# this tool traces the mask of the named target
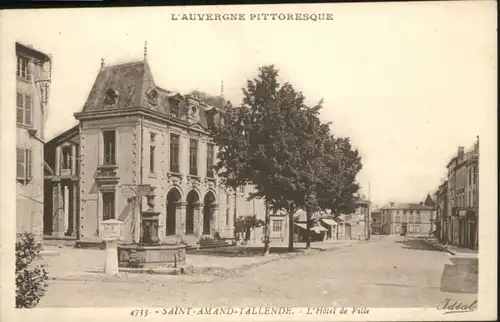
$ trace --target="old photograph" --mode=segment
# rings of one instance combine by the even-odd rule
[[[448,2],[192,7],[155,7],[5,10],[0,13],[1,38],[2,204],[2,309],[44,320],[59,310],[61,319],[87,307],[87,318],[113,308],[115,318],[193,319],[348,320],[393,319],[447,320],[496,318],[496,287],[484,285],[496,283],[496,4],[491,1],[452,1]]]

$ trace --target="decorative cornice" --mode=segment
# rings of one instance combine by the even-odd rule
[[[119,117],[136,115],[140,116],[149,117],[164,122],[168,126],[176,126],[188,131],[197,132],[201,133],[210,137],[210,133],[206,130],[196,129],[192,128],[192,124],[187,121],[177,119],[170,116],[147,108],[141,107],[128,107],[126,108],[121,108],[99,111],[90,111],[84,112],[74,113],[74,116],[77,120],[82,121],[108,118],[115,117]]]

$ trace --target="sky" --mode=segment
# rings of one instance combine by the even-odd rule
[[[493,2],[466,2],[390,3],[314,5],[141,8],[26,10],[1,12],[2,53],[14,54],[5,47],[18,41],[52,55],[53,63],[51,93],[45,139],[50,139],[76,124],[73,114],[81,110],[99,70],[102,57],[107,65],[143,59],[144,41],[148,43],[148,59],[156,84],[166,89],[184,92],[194,89],[220,95],[223,80],[225,97],[234,102],[241,102],[241,89],[248,79],[256,75],[259,65],[274,64],[280,71],[280,77],[304,93],[310,105],[324,98],[323,120],[332,122],[332,132],[339,136],[348,136],[363,157],[363,168],[358,177],[363,193],[379,206],[389,201],[406,202],[422,202],[429,191],[433,193],[446,173],[446,164],[456,153],[458,146],[472,147],[477,135],[490,136],[496,132],[491,126],[492,118],[496,118],[496,8]],[[331,13],[335,19],[327,21],[249,21],[249,13]],[[245,13],[244,21],[172,21],[171,13]]]

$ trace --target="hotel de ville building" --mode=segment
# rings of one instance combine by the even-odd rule
[[[162,243],[196,243],[203,238],[233,238],[235,218],[242,216],[255,215],[264,220],[265,209],[263,201],[246,199],[254,189],[250,185],[233,189],[222,186],[212,166],[216,163],[217,148],[211,141],[209,127],[223,122],[223,114],[228,106],[222,96],[213,96],[197,91],[184,94],[173,92],[158,86],[154,81],[145,52],[144,60],[105,67],[104,61],[81,111],[74,115],[80,124],[48,142],[46,152],[47,162],[60,172],[64,165],[73,169],[70,193],[57,188],[59,180],[45,180],[56,186],[46,188],[47,222],[45,235],[74,237],[78,243],[99,243],[99,223],[104,220],[117,219],[123,222],[122,242],[139,243],[141,225],[137,218],[140,212],[149,206],[158,214],[157,236]],[[275,218],[281,221],[279,238],[288,229],[282,218]],[[259,242],[262,237],[262,229],[256,229],[252,239]],[[72,147],[65,150],[61,148],[69,139]]]

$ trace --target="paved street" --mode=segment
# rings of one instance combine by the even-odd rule
[[[55,280],[50,282],[48,294],[41,300],[40,307],[80,307],[89,306],[98,307],[121,306],[137,307],[208,306],[249,306],[260,305],[283,306],[302,306],[363,305],[369,307],[434,307],[447,298],[470,303],[477,298],[476,294],[462,293],[467,287],[457,288],[462,282],[456,279],[468,279],[473,285],[473,277],[467,273],[469,262],[451,261],[452,255],[433,249],[422,240],[410,240],[404,243],[404,238],[399,236],[374,236],[373,240],[366,243],[356,243],[351,247],[271,262],[226,277],[202,276],[184,276],[136,275],[128,279],[109,281],[103,280],[99,281]],[[444,292],[448,290],[458,293]]]

